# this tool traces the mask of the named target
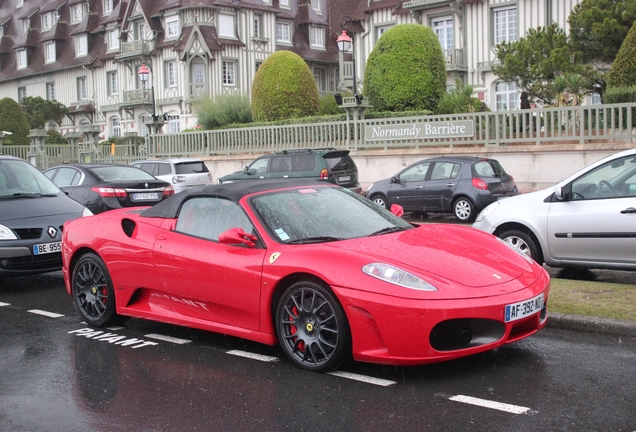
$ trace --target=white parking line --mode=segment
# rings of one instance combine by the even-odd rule
[[[36,309],[28,310],[28,312],[35,314],[36,314],[53,318],[57,318],[62,317],[65,315]]]
[[[186,344],[192,342],[191,340],[184,339],[167,336],[158,334],[146,334],[145,337],[158,340],[169,342],[177,344]]]
[[[7,303],[0,302],[0,307],[4,306],[8,306],[11,304]]]
[[[388,380],[371,377],[348,372],[340,371],[336,371],[332,372],[328,372],[327,374],[335,376],[349,379],[371,384],[385,387],[390,386],[396,384],[396,382]]]
[[[519,406],[498,402],[483,399],[462,395],[457,395],[449,398],[449,400],[488,408],[508,412],[514,414],[524,414],[530,411],[530,408]]]
[[[279,358],[277,357],[267,356],[259,354],[247,352],[239,350],[230,350],[225,353],[228,354],[241,357],[260,361],[265,362],[278,362]]]

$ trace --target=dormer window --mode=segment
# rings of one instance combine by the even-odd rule
[[[108,45],[108,51],[117,50],[120,48],[119,29],[114,29],[109,31],[108,32],[108,37],[107,41]]]
[[[55,41],[53,41],[45,43],[44,47],[45,55],[45,63],[54,63],[56,60],[56,45]]]
[[[18,8],[23,6],[24,4],[24,0],[16,0],[16,7],[18,7]]]
[[[81,3],[77,4],[76,4],[71,7],[71,21],[74,23],[81,22],[84,18],[84,5]]]
[[[22,22],[22,26],[23,34],[27,34],[30,28],[30,23],[29,19],[23,19]]]
[[[17,69],[25,69],[27,66],[27,53],[26,49],[22,48],[17,50],[16,55],[17,65]]]
[[[313,48],[325,48],[324,28],[316,26],[310,26],[310,46]]]
[[[75,41],[76,57],[80,57],[85,56],[88,54],[87,34],[83,34],[75,37]]]
[[[223,14],[219,14],[219,23],[218,32],[220,37],[235,38],[236,36],[235,30],[234,15]]]
[[[54,17],[53,12],[47,12],[42,15],[42,30],[49,30],[53,27],[54,23]]]
[[[290,7],[289,0],[280,0],[279,3],[280,6],[283,7],[289,8]]]
[[[104,0],[103,5],[104,16],[110,14],[113,10],[114,6],[113,4],[113,0]]]
[[[320,12],[321,8],[320,7],[320,0],[311,0],[311,5],[312,9],[318,12]]]
[[[166,17],[166,39],[171,39],[178,38],[180,34],[179,16],[175,15],[174,16]]]

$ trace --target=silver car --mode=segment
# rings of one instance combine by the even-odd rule
[[[176,193],[183,191],[195,186],[212,184],[212,175],[209,171],[204,161],[194,158],[172,158],[161,160],[146,160],[133,162],[132,165],[142,169],[157,178],[172,183]]]
[[[607,157],[590,165],[548,189],[509,198],[490,204],[478,216],[472,227],[494,234],[512,247],[530,256],[538,262],[554,267],[574,267],[636,270],[636,149],[631,149]]]

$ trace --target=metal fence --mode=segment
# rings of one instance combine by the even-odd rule
[[[449,115],[349,120],[333,122],[238,128],[218,130],[197,131],[173,134],[154,134],[145,137],[145,143],[139,146],[119,145],[114,148],[110,145],[93,145],[94,160],[125,163],[145,158],[161,158],[185,156],[207,156],[246,153],[260,153],[290,149],[330,147],[354,150],[370,149],[417,148],[428,146],[452,147],[457,146],[541,145],[557,143],[582,144],[596,142],[636,142],[636,103],[623,104],[544,108],[501,112],[485,112]],[[379,140],[366,137],[364,131],[374,127],[405,126],[413,124],[467,122],[473,125],[473,135],[461,137],[446,137],[442,136]],[[0,144],[0,153],[13,155],[27,160],[41,154],[43,168],[57,164],[85,160],[86,145],[56,145],[4,146]]]

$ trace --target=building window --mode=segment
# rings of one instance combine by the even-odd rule
[[[104,11],[104,15],[106,15],[110,14],[113,10],[113,0],[104,0],[103,7]]]
[[[107,72],[107,87],[108,95],[117,95],[118,93],[118,76],[117,71],[109,71],[111,72]]]
[[[47,100],[56,100],[55,89],[55,84],[53,83],[47,83],[46,86],[46,94]]]
[[[71,7],[71,21],[74,23],[80,22],[83,20],[84,16],[83,11],[84,13],[84,7],[82,3],[79,3],[72,6]]]
[[[262,63],[262,61],[257,61],[255,64],[255,73],[257,72],[260,67]]]
[[[22,48],[22,49],[17,50],[17,69],[23,69],[27,67],[27,53],[26,49]]]
[[[24,4],[24,0],[16,0],[16,7],[22,7]]]
[[[180,131],[180,127],[179,116],[177,115],[170,115],[172,116],[168,116],[168,132],[171,133],[179,133]]]
[[[450,17],[446,17],[444,18],[434,19],[432,22],[432,27],[440,43],[442,50],[446,50],[454,48],[453,31],[453,19]]]
[[[319,12],[320,10],[320,0],[311,0],[311,5],[312,9]]]
[[[42,15],[42,30],[48,30],[52,28],[53,26],[53,13],[51,12],[47,12]]]
[[[52,63],[56,61],[56,43],[53,41],[44,44],[45,58],[45,63]]]
[[[111,119],[111,136],[116,137],[120,137],[121,135],[121,129],[120,120],[118,117],[114,117],[112,118]]]
[[[254,25],[253,32],[253,37],[256,38],[260,38],[261,36],[262,19],[262,15],[256,14],[258,15],[254,15],[254,19],[253,21]]]
[[[512,42],[517,40],[517,10],[515,5],[508,7],[493,9],[494,25],[494,45],[504,42]]]
[[[119,31],[119,29],[113,29],[108,32],[108,49],[109,51],[114,50],[118,50],[120,46]]]
[[[324,27],[310,26],[310,46],[314,48],[325,48],[324,37]]]
[[[3,37],[4,35],[4,28],[1,24],[0,26],[0,37]]]
[[[177,87],[177,61],[166,61],[165,64],[165,75],[166,79],[165,84],[168,87]]]
[[[75,37],[76,47],[76,57],[86,56],[88,53],[87,40],[87,36],[88,35],[85,34],[78,36]]]
[[[171,16],[166,18],[166,39],[172,39],[177,38],[180,34],[179,16]]]
[[[23,99],[27,96],[26,89],[26,87],[19,87],[18,90],[18,102],[21,103]]]
[[[280,0],[279,3],[279,4],[281,7],[285,7],[289,8],[289,0]]]
[[[234,20],[234,16],[225,14],[219,14],[219,29],[218,29],[220,37],[224,37],[235,38],[236,36],[235,31]]]
[[[291,43],[291,24],[286,22],[278,22],[276,27],[277,33],[277,42],[290,43]]]
[[[502,111],[517,110],[519,106],[519,100],[520,96],[517,90],[517,85],[513,82],[498,82],[495,86],[495,91],[496,111]]]
[[[321,92],[325,91],[325,78],[324,69],[320,68],[316,68],[313,72],[314,77],[316,82],[318,91]]]
[[[393,27],[393,24],[389,25],[376,26],[376,40],[380,38],[384,32],[385,32],[392,27]]]
[[[223,71],[223,85],[230,86],[236,86],[236,61],[223,61],[222,65]]]
[[[30,28],[30,20],[28,19],[23,19],[22,22],[22,26],[23,34],[27,34]]]
[[[78,100],[86,100],[88,99],[87,94],[87,82],[86,77],[80,77],[78,78],[77,79],[77,92]]]
[[[146,36],[145,23],[143,22],[139,22],[135,27],[136,34],[135,35],[135,40],[145,40]]]

